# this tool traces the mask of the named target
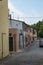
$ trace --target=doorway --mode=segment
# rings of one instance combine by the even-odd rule
[[[9,37],[9,51],[13,51],[13,37]]]
[[[19,36],[19,47],[21,50],[24,46],[23,39],[23,35],[21,33]]]

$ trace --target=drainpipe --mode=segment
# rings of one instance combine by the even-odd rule
[[[3,35],[7,34],[6,33],[2,33],[2,60],[3,58]]]

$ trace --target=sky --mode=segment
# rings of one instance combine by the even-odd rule
[[[26,23],[31,25],[32,24],[39,22],[38,21],[43,19],[43,0],[8,0],[8,7],[10,10],[11,15],[12,13],[12,18],[15,18],[16,19],[25,21]]]

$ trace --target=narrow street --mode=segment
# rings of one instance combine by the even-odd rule
[[[43,48],[40,48],[39,45],[39,41],[35,41],[37,42],[31,43],[33,44],[29,47],[25,49],[24,50],[23,52],[13,57],[13,59],[5,63],[4,65],[43,65]]]

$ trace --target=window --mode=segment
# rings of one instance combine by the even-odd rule
[[[15,25],[18,27],[18,24]]]
[[[10,38],[12,34],[13,33],[9,33]]]

